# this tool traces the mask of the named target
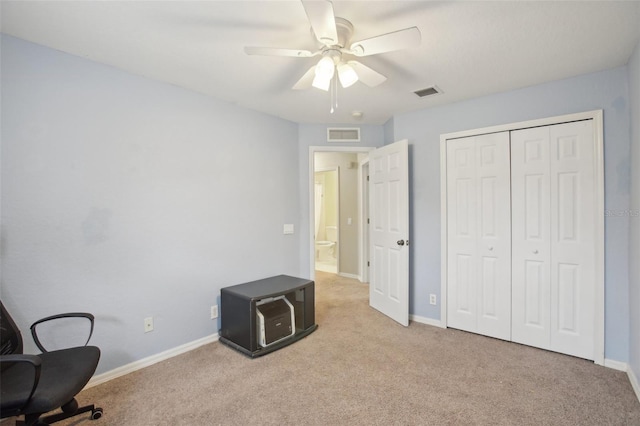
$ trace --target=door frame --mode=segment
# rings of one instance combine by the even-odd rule
[[[369,211],[369,183],[368,179],[369,173],[369,158],[368,157],[362,161],[359,161],[359,183],[361,191],[358,201],[359,205],[360,229],[359,227],[360,236],[359,241],[360,263],[360,277],[362,282],[369,282],[369,270],[370,250],[369,246],[370,236],[369,220],[370,216]]]
[[[545,118],[444,134],[440,134],[440,172],[441,194],[441,263],[440,326],[447,328],[447,217],[446,146],[447,140],[471,136],[559,124],[576,121],[593,119],[595,144],[595,167],[596,189],[594,210],[600,215],[596,225],[595,235],[596,251],[596,275],[594,333],[594,364],[604,365],[605,333],[605,304],[604,246],[605,242],[604,231],[604,178],[603,131],[603,110],[595,110],[585,112]]]
[[[315,152],[321,152],[358,153],[363,153],[367,154],[377,148],[375,147],[348,147],[342,146],[338,147],[328,146],[309,146],[309,174],[308,178],[309,206],[309,263],[310,261],[309,271],[310,279],[315,280],[315,250],[314,221],[315,203],[314,194]],[[358,205],[360,209],[359,217],[362,217],[362,208],[363,210],[361,188],[362,180],[367,179],[360,174],[358,186]],[[359,248],[359,255],[360,257],[359,264],[362,265],[362,259],[363,251],[361,245]],[[362,244],[362,238],[359,238],[359,245]],[[362,269],[359,275],[362,278]],[[359,171],[362,169],[359,167]]]

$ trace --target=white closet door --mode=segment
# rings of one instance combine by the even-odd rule
[[[512,227],[512,341],[546,349],[550,349],[550,263],[551,259],[550,246],[550,175],[549,152],[549,127],[541,127],[511,132]]]
[[[447,199],[448,267],[447,321],[449,326],[506,340],[510,340],[510,304],[511,300],[510,285],[510,215],[509,136],[507,132],[503,132],[447,141]]]
[[[478,196],[478,210],[476,214],[478,222],[477,252],[478,256],[478,332],[488,336],[509,340],[511,336],[511,225],[510,202],[510,156],[508,131],[476,137]]]
[[[477,209],[476,153],[474,137],[447,141],[447,210],[448,214],[447,227],[448,242],[447,265],[448,288],[447,301],[447,322],[450,327],[473,332],[477,332],[477,281],[476,269],[477,247],[477,222],[475,213]]]
[[[562,353],[594,360],[594,347],[596,264],[596,243],[595,239],[596,219],[595,189],[596,185],[594,137],[592,120],[550,126],[551,160],[551,186],[552,190],[551,205],[551,308],[551,349]]]
[[[591,120],[516,131],[511,133],[512,164],[513,302],[512,325],[512,341],[590,359],[594,358],[595,263],[595,175],[593,125]]]

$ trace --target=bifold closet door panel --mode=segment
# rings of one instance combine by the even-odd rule
[[[550,350],[550,308],[551,304],[550,285],[550,269],[551,253],[550,234],[551,230],[550,213],[550,194],[549,127],[541,127],[511,132],[512,228],[512,341]]]
[[[595,194],[595,149],[592,120],[542,127],[511,132],[512,168],[512,236],[513,278],[512,341],[589,359],[594,359],[595,267],[596,260],[595,239],[596,217]]]
[[[594,359],[596,260],[596,189],[595,161],[596,155],[592,119],[576,122],[550,126],[551,162],[551,186],[552,190],[551,205],[551,273],[550,278],[551,296],[551,350],[588,359]]]
[[[477,221],[475,213],[478,209],[476,196],[477,190],[475,137],[447,141],[447,239],[448,243],[447,264],[447,275],[448,279],[447,294],[447,324],[451,327],[473,332],[477,332],[477,276],[476,272],[477,252]]]
[[[507,132],[447,140],[447,233],[448,237],[447,272],[448,276],[447,313],[448,326],[503,339],[510,340],[511,314],[510,202],[509,151],[509,136]]]

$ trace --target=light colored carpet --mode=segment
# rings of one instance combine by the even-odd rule
[[[368,306],[368,286],[357,281],[319,272],[316,281],[316,321],[320,326],[314,333],[290,346],[257,359],[250,359],[217,342],[87,390],[78,395],[80,404],[93,402],[104,408],[104,416],[93,423],[86,416],[60,424],[69,425],[279,425],[640,425],[640,406],[625,373],[599,366],[584,360],[459,331],[415,323],[402,327]]]

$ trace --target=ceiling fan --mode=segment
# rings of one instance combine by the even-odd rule
[[[348,87],[359,81],[371,87],[377,86],[387,80],[385,76],[355,60],[349,60],[347,56],[363,57],[418,46],[421,41],[421,33],[416,26],[354,42],[349,42],[353,32],[353,26],[348,20],[335,16],[332,1],[306,0],[301,0],[311,26],[312,33],[320,44],[319,50],[315,51],[267,47],[245,47],[245,53],[249,55],[260,55],[294,57],[306,58],[316,56],[323,56],[316,65],[312,66],[292,88],[297,90],[312,87],[328,91],[337,74],[337,79],[344,88]]]

